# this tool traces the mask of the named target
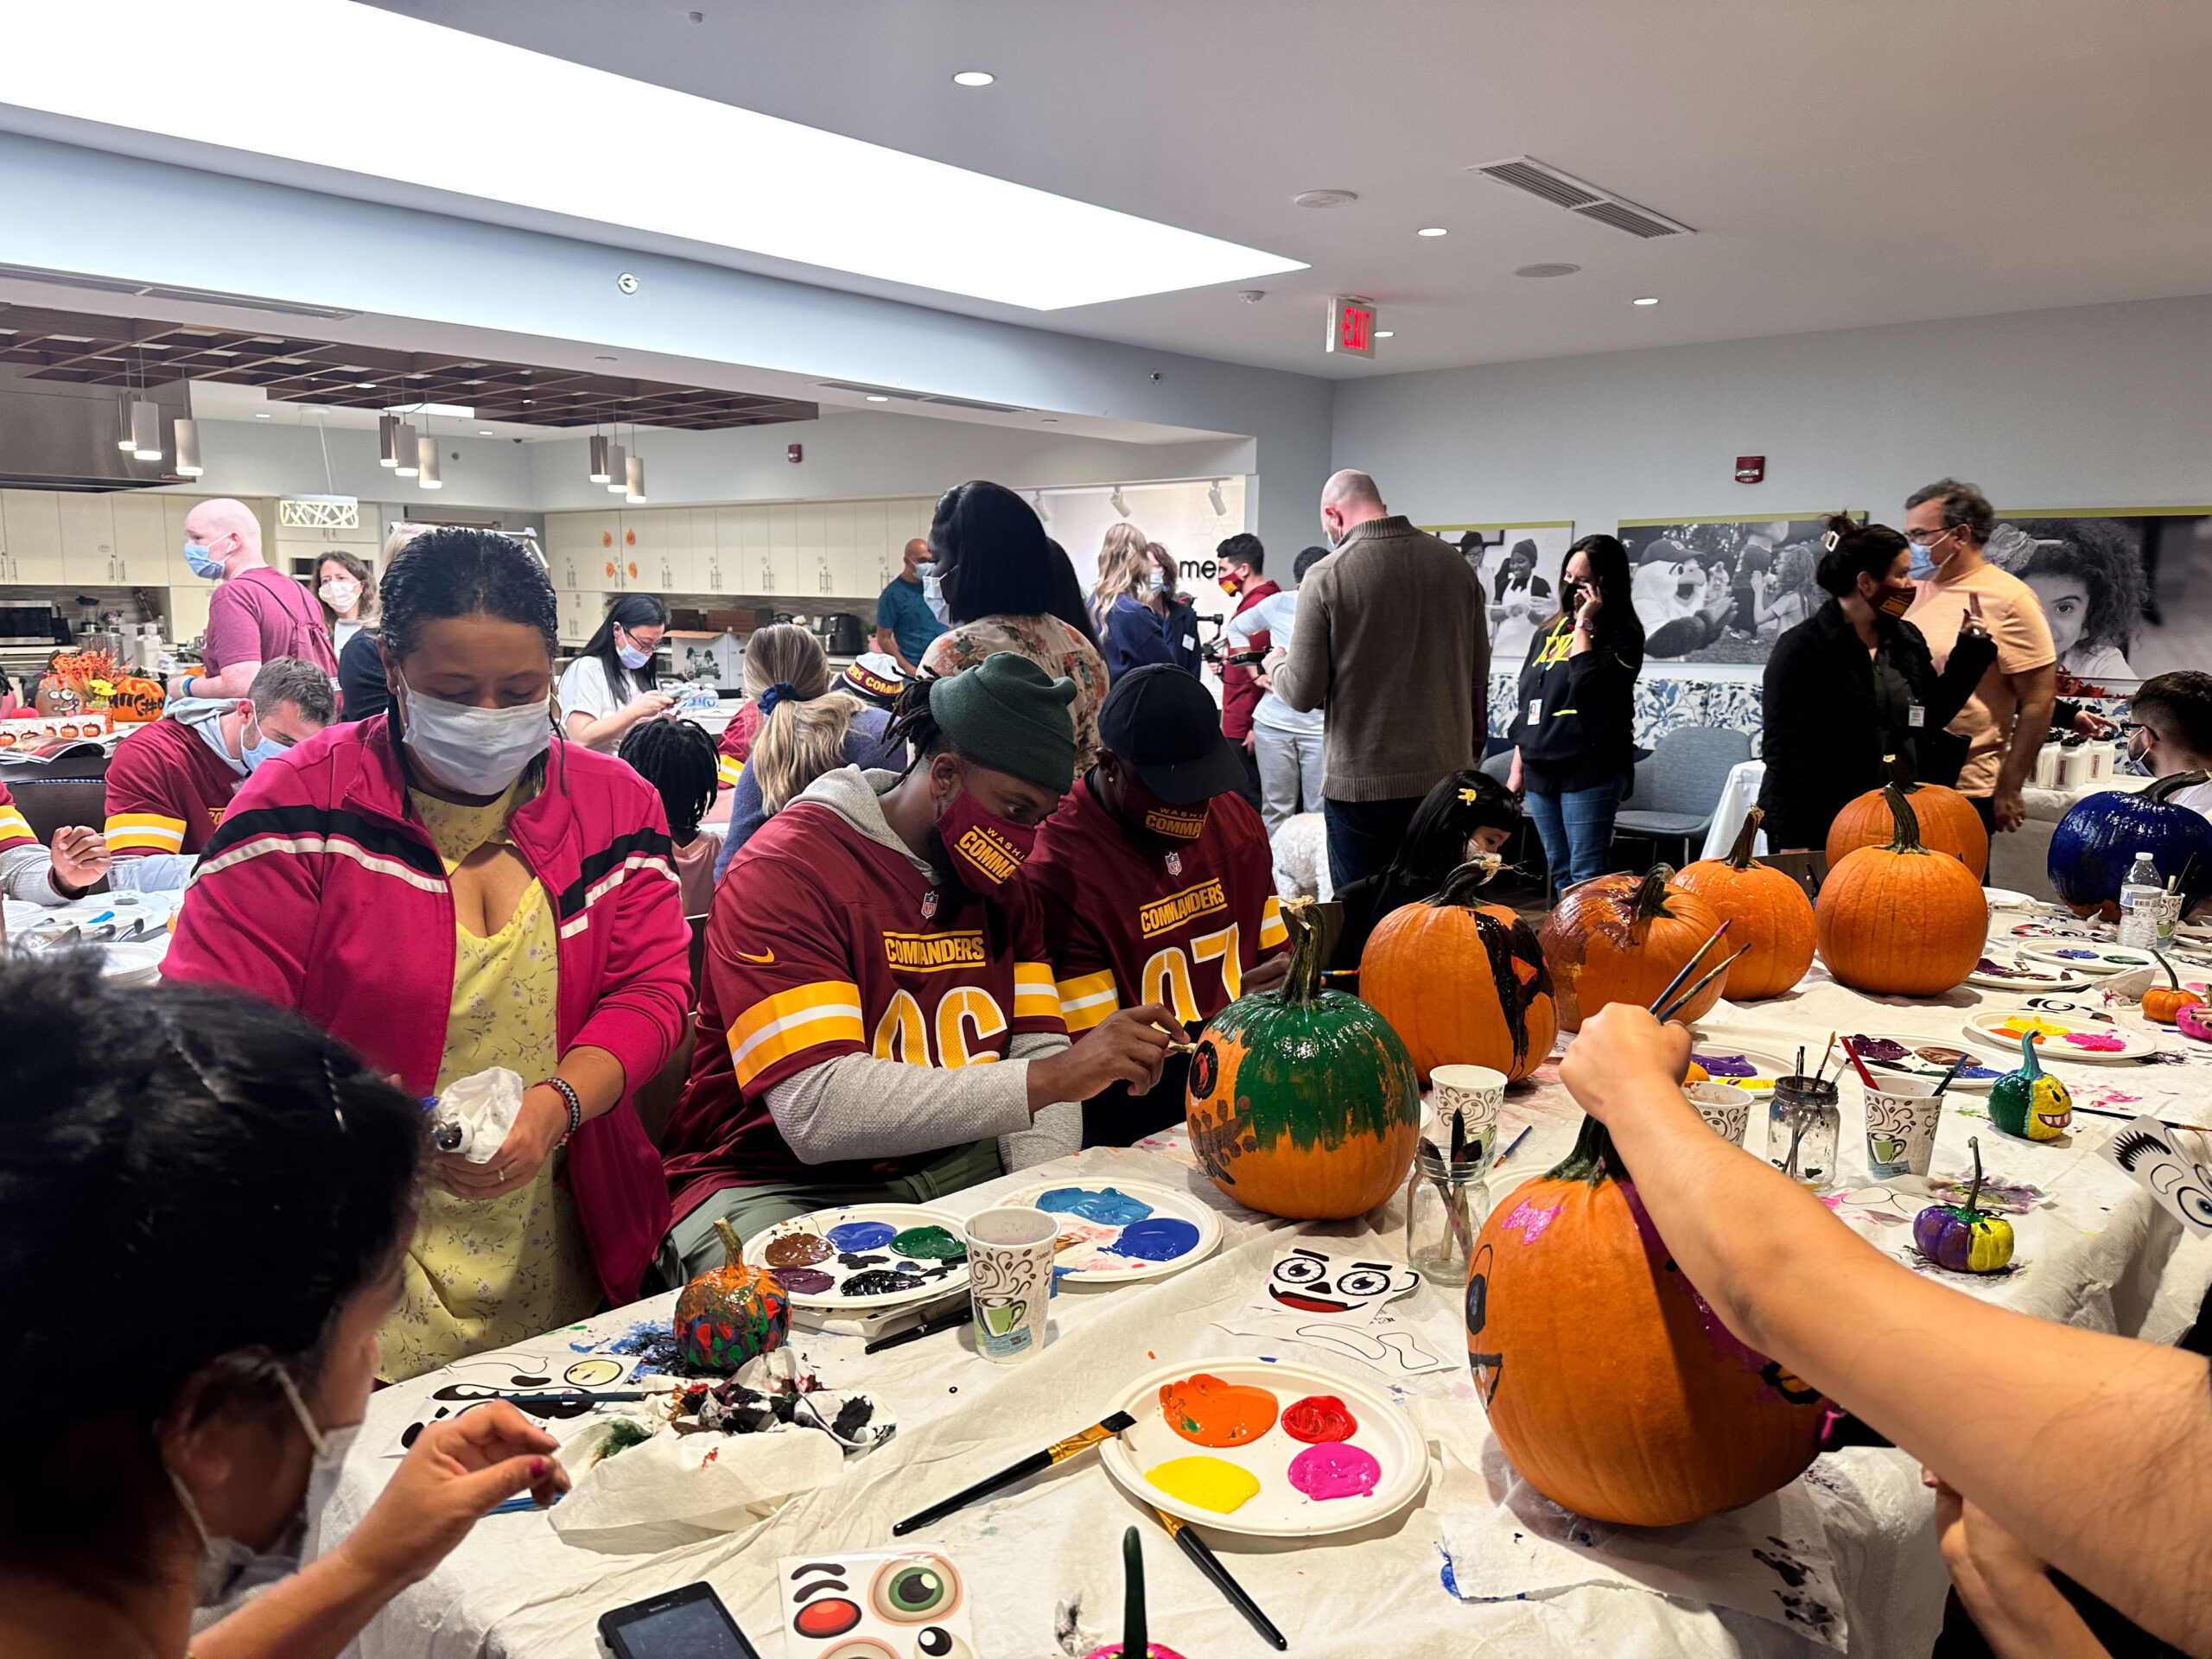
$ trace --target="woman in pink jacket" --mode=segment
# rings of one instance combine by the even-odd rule
[[[552,703],[556,597],[543,570],[519,543],[486,531],[442,528],[410,543],[384,574],[382,654],[393,705],[385,717],[334,727],[258,771],[236,798],[195,872],[163,970],[171,980],[232,984],[302,1014],[425,1099],[495,1067],[518,1072],[524,1086],[519,1114],[497,1147],[437,1153],[408,1256],[402,1306],[383,1330],[384,1375],[394,1381],[572,1322],[602,1303],[630,1300],[670,1219],[661,1163],[628,1101],[675,1048],[689,1009],[688,938],[659,798],[627,765],[559,740]]]

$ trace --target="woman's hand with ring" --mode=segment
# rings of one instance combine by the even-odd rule
[[[542,1084],[525,1091],[515,1123],[491,1160],[479,1164],[454,1154],[435,1154],[432,1177],[442,1188],[456,1197],[480,1200],[499,1198],[530,1184],[568,1129],[569,1116],[566,1102],[556,1090]]]

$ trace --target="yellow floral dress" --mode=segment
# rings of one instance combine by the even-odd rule
[[[601,1289],[573,1200],[555,1179],[563,1154],[555,1154],[529,1186],[490,1200],[466,1199],[429,1185],[404,1262],[403,1300],[380,1332],[383,1376],[404,1381],[467,1355],[526,1339],[591,1314],[601,1301]],[[557,931],[543,885],[532,879],[505,926],[485,938],[456,925],[454,986],[437,1090],[496,1065],[512,1070],[530,1086],[553,1073],[556,1061]],[[476,848],[509,841],[505,824],[517,802],[514,789],[482,808],[455,804],[410,790],[410,798],[450,874]]]

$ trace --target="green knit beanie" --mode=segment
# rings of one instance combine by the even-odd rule
[[[962,673],[931,683],[929,707],[936,724],[957,751],[979,763],[1065,794],[1073,784],[1077,753],[1070,707],[1077,693],[1071,679],[1050,677],[1039,665],[1012,652],[1001,652]]]

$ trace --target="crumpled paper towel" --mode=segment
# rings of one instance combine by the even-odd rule
[[[706,1433],[680,1434],[665,1427],[652,1439],[589,1465],[564,1499],[547,1513],[553,1529],[566,1543],[626,1554],[647,1552],[748,1526],[836,1477],[845,1457],[833,1439],[817,1431],[796,1429],[741,1435]],[[576,1450],[593,1450],[612,1425],[603,1422],[563,1447],[563,1462]]]
[[[441,1151],[459,1153],[470,1162],[481,1165],[491,1160],[504,1142],[518,1117],[524,1092],[523,1078],[511,1069],[494,1067],[454,1082],[439,1097],[432,1116],[432,1143]]]
[[[1465,1600],[1533,1599],[1580,1585],[1609,1585],[1706,1603],[1768,1618],[1824,1647],[1843,1653],[1849,1646],[1844,1599],[1821,1513],[1821,1498],[1834,1494],[1808,1477],[1744,1508],[1672,1528],[1646,1529],[1598,1522],[1561,1509],[1521,1479],[1494,1439],[1486,1444],[1484,1471],[1477,1473],[1446,1448],[1446,1476],[1438,1495],[1440,1539],[1456,1592]]]

